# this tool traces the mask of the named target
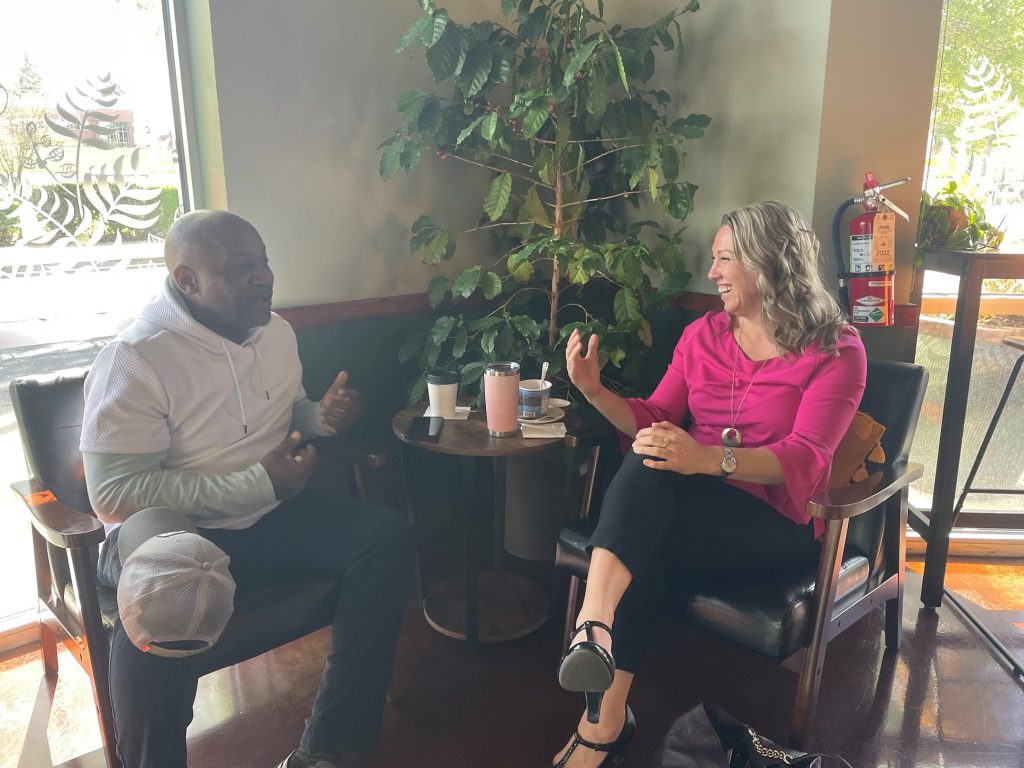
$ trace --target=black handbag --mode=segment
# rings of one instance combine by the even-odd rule
[[[792,766],[796,768],[821,768],[823,758],[831,758],[847,768],[851,768],[848,762],[839,756],[805,752],[789,749],[766,739],[719,707],[708,704],[701,704],[676,719],[663,741],[654,768],[775,768],[779,766]]]

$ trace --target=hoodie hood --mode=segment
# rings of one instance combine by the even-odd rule
[[[165,280],[159,293],[140,312],[138,321],[152,326],[154,331],[162,330],[187,336],[201,347],[209,351],[219,353],[223,350],[232,350],[257,343],[267,326],[258,326],[250,329],[245,339],[239,344],[215,332],[198,322],[191,314],[184,299],[169,275]]]

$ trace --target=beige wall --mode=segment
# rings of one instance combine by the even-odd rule
[[[227,206],[255,222],[266,238],[278,276],[278,304],[288,306],[421,292],[430,274],[408,252],[408,226],[424,211],[452,227],[471,227],[479,214],[479,197],[485,178],[429,156],[414,173],[383,182],[377,174],[378,146],[397,125],[394,104],[405,89],[432,87],[420,50],[396,56],[393,44],[419,11],[414,0],[269,2],[265,0],[209,0],[209,10]],[[704,278],[707,248],[724,210],[771,196],[788,201],[813,218],[817,231],[827,240],[830,211],[855,191],[862,171],[872,169],[880,177],[915,174],[918,186],[923,159],[941,0],[834,2],[795,0],[705,0],[703,10],[683,17],[686,58],[681,70],[670,53],[658,62],[657,85],[671,92],[677,113],[705,112],[714,118],[707,137],[692,143],[683,176],[700,186],[688,233],[696,290],[711,291]],[[869,132],[885,136],[884,148],[862,139],[861,114],[846,108],[851,82],[860,87],[861,62],[874,51],[863,40],[874,40],[890,73],[871,82],[886,110]],[[662,0],[635,0],[628,4],[607,3],[612,18],[626,23],[659,17],[668,5]],[[464,21],[499,13],[497,0],[441,0],[454,18]],[[463,258],[478,258],[487,248],[486,238],[460,240]],[[871,37],[859,33],[861,23],[876,24]]]

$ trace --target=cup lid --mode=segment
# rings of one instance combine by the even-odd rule
[[[489,376],[507,376],[518,375],[520,370],[520,365],[516,362],[494,362],[485,364],[484,375]]]
[[[432,384],[457,384],[460,380],[460,375],[457,371],[446,369],[437,368],[427,369],[425,377],[427,383]]]

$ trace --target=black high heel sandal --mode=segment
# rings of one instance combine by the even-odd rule
[[[598,752],[604,752],[608,753],[604,760],[596,768],[602,768],[609,760],[615,764],[621,764],[624,758],[625,749],[634,737],[636,728],[636,720],[631,710],[627,705],[624,725],[615,741],[607,743],[594,743],[585,739],[576,731],[572,742],[558,763],[552,765],[551,768],[564,768],[567,762],[578,747],[582,746]]]
[[[611,628],[601,621],[585,621],[574,630],[573,638],[581,632],[585,632],[585,638],[570,644],[561,660],[558,673],[560,686],[566,690],[584,692],[586,700],[587,716],[588,722],[595,723],[599,721],[600,707],[604,692],[611,686],[615,671],[615,661],[611,653],[594,640],[594,628],[601,628],[611,634]]]

